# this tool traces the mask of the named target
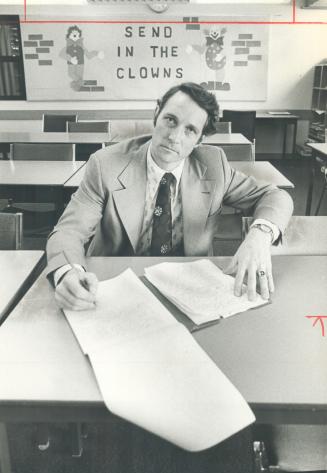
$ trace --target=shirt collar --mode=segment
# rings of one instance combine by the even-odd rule
[[[151,153],[151,146],[152,142],[150,142],[147,153],[147,165],[148,173],[151,169],[151,173],[155,175],[158,181],[161,180],[162,176],[167,172],[171,172],[174,176],[176,179],[176,188],[177,188],[180,182],[183,169],[185,161],[185,157],[181,162],[175,169],[171,171],[167,171],[159,167],[154,160]]]

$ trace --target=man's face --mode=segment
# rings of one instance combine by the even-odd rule
[[[168,100],[158,117],[152,138],[152,146],[151,151],[154,161],[163,169],[170,171],[177,167],[182,160],[190,155],[195,146],[199,141],[208,116],[206,111],[203,109],[186,94],[180,91],[178,91]]]

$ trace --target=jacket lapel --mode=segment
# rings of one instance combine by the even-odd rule
[[[144,212],[146,184],[146,155],[149,143],[148,141],[136,151],[131,154],[131,159],[125,168],[117,177],[121,187],[113,192],[113,197],[117,207],[118,213],[135,253],[139,237],[141,232]]]
[[[185,163],[181,180],[183,219],[184,249],[186,254],[193,254],[204,231],[210,209],[213,196],[213,192],[216,184],[216,180],[211,180],[206,178],[207,167],[195,158],[190,156]]]

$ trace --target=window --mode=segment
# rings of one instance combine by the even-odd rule
[[[15,15],[11,16],[4,15],[0,15],[0,100],[25,100],[26,98],[24,71],[21,42],[19,17]]]

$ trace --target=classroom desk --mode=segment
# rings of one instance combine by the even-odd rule
[[[43,263],[42,258],[45,252],[41,251],[0,251],[0,323],[4,322],[3,321],[32,284],[38,275]]]
[[[110,134],[102,132],[75,133],[61,132],[24,132],[17,131],[13,132],[0,132],[0,143],[8,144],[13,143],[58,143],[62,144],[66,143],[77,144],[100,144],[110,142]]]
[[[326,309],[327,256],[274,256],[273,263],[276,288],[272,304],[232,317],[206,329],[195,332],[194,337],[238,388],[255,411],[258,422],[281,423],[325,423],[327,419],[327,386],[324,382],[327,344],[318,326],[314,327],[306,315],[323,314]],[[56,306],[52,287],[42,275],[0,328],[0,421],[55,421],[110,420],[110,414],[106,409],[88,361],[84,356],[63,314]],[[161,262],[163,258],[119,257],[113,258],[98,257],[88,259],[88,269],[97,273],[99,280],[114,276],[129,266],[139,275],[143,274],[144,266]],[[212,260],[224,267],[230,258],[213,258]],[[174,307],[166,301],[167,307]],[[179,258],[166,258],[175,261]]]
[[[243,159],[249,161],[253,161],[252,144],[243,134],[237,133],[231,133],[225,134],[221,133],[217,133],[212,135],[204,137],[202,144],[208,144],[221,147],[224,150],[229,161],[237,161]]]
[[[234,316],[193,334],[196,340],[242,393],[254,411],[258,423],[295,424],[325,424],[327,420],[327,385],[324,381],[326,376],[324,360],[327,356],[327,345],[319,327],[312,327],[312,322],[305,316],[323,314],[327,304],[327,256],[273,256],[273,264],[276,288],[272,304]],[[84,356],[73,333],[64,316],[55,304],[53,288],[42,274],[37,281],[2,326],[0,332],[0,436],[0,453],[5,459],[2,473],[8,473],[10,464],[6,444],[5,422],[96,422],[111,421],[115,418],[105,407],[89,362]],[[113,258],[98,257],[88,259],[87,268],[95,272],[100,280],[115,276],[130,266],[138,275],[142,275],[145,266],[161,262],[163,258],[119,257]],[[224,269],[230,258],[211,258]],[[174,313],[179,312],[166,300],[165,305]],[[179,258],[165,258],[174,261]]]
[[[282,114],[278,115],[274,114],[270,114],[267,112],[257,112],[256,117],[256,121],[260,122],[261,121],[272,122],[274,121],[283,126],[283,157],[284,158],[286,153],[286,149],[287,135],[289,126],[292,126],[293,128],[292,154],[294,154],[296,149],[297,124],[299,117],[295,115],[290,114],[286,115]]]
[[[277,186],[277,187],[286,189],[289,188],[294,188],[294,184],[290,181],[271,164],[267,161],[232,161],[231,166],[238,170],[259,180],[266,181]],[[81,167],[64,185],[64,189],[73,189],[78,187],[84,175],[85,171],[85,167]]]
[[[307,196],[306,211],[305,215],[311,215],[311,210],[313,190],[315,174],[316,165],[315,160],[316,157],[319,157],[323,159],[325,163],[325,166],[327,166],[327,143],[307,143],[308,146],[312,148],[312,158],[311,167],[310,178]]]

